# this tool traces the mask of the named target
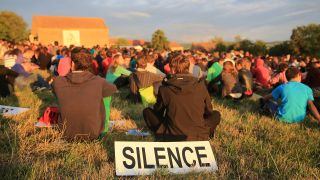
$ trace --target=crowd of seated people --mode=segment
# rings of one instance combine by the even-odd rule
[[[89,48],[59,45],[56,41],[53,45],[46,45],[28,43],[16,44],[0,40],[0,59],[3,63],[0,67],[0,80],[1,96],[5,97],[22,88],[29,88],[33,91],[44,90],[53,90],[59,101],[61,117],[60,122],[65,125],[65,136],[70,139],[77,137],[97,138],[104,128],[105,109],[102,99],[110,96],[119,89],[129,89],[129,93],[125,101],[130,101],[134,103],[143,103],[146,109],[142,112],[146,124],[159,140],[205,140],[213,136],[214,132],[220,121],[220,113],[212,109],[210,95],[234,100],[238,103],[242,103],[242,99],[248,98],[262,90],[273,92],[260,100],[262,109],[267,111],[278,120],[290,123],[302,122],[305,118],[308,108],[314,117],[320,122],[319,110],[320,94],[320,62],[318,58],[286,56],[281,57],[265,56],[254,56],[248,52],[238,51],[232,51],[225,53],[215,52],[211,53],[194,50],[174,51],[159,51],[146,48],[142,50],[111,48],[96,46]],[[38,69],[50,72],[52,78],[45,79],[34,71]],[[271,99],[282,100],[280,104],[275,104]]]

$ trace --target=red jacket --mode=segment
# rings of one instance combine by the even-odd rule
[[[110,65],[113,61],[114,60],[110,57],[105,58],[102,62],[102,65],[104,76],[106,76],[108,70]]]
[[[256,80],[257,84],[258,84],[265,88],[270,88],[270,84],[269,81],[271,77],[271,73],[269,69],[268,68],[264,66],[264,61],[261,59],[257,59],[256,62],[256,66],[253,70],[253,74],[256,78]]]

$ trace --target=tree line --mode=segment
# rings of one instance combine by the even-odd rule
[[[284,55],[290,54],[308,56],[320,57],[320,24],[308,24],[310,25],[301,26],[294,28],[291,35],[290,40],[281,42],[274,45],[270,47],[268,47],[266,42],[259,40],[254,42],[248,39],[242,39],[240,36],[236,36],[234,42],[226,42],[221,38],[217,37],[211,40],[216,46],[209,50],[212,51],[226,52],[232,50],[241,50],[249,52],[255,55],[266,55],[266,54],[279,56]],[[0,39],[1,39],[13,42],[19,42],[27,39],[30,32],[27,28],[27,24],[22,17],[13,12],[9,11],[0,11]],[[153,33],[151,42],[149,47],[160,50],[170,50],[169,41],[165,34],[163,30],[157,30]],[[128,40],[121,38],[116,42],[116,46],[128,45]]]

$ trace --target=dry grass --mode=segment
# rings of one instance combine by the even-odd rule
[[[55,97],[49,92],[34,94],[27,91],[18,93],[14,96],[0,100],[0,104],[27,107],[32,109],[20,115],[12,117],[0,117],[0,179],[57,179],[61,178],[76,179],[111,179],[115,178],[114,155],[114,140],[143,141],[153,141],[152,136],[147,138],[126,136],[124,130],[131,127],[141,128],[145,126],[142,117],[142,106],[131,104],[123,100],[127,92],[122,92],[114,96],[111,113],[111,120],[126,120],[126,126],[118,127],[111,132],[101,141],[75,143],[67,143],[61,139],[61,135],[56,129],[35,129],[34,124],[47,105],[57,105]],[[218,128],[214,138],[211,142],[217,161],[219,169],[216,173],[210,173],[190,174],[181,176],[169,174],[158,170],[154,175],[146,177],[136,177],[140,179],[218,179],[296,179],[320,179],[320,127],[309,117],[305,123],[298,125],[288,125],[264,116],[257,115],[256,111],[257,103],[246,99],[241,104],[225,100],[213,99],[213,107],[222,112],[222,121]]]

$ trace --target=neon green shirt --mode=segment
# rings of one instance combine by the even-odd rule
[[[121,66],[118,66],[113,73],[109,70],[106,76],[106,80],[111,83],[113,83],[116,79],[122,75],[124,75],[129,76],[131,73],[132,72],[128,70]]]

